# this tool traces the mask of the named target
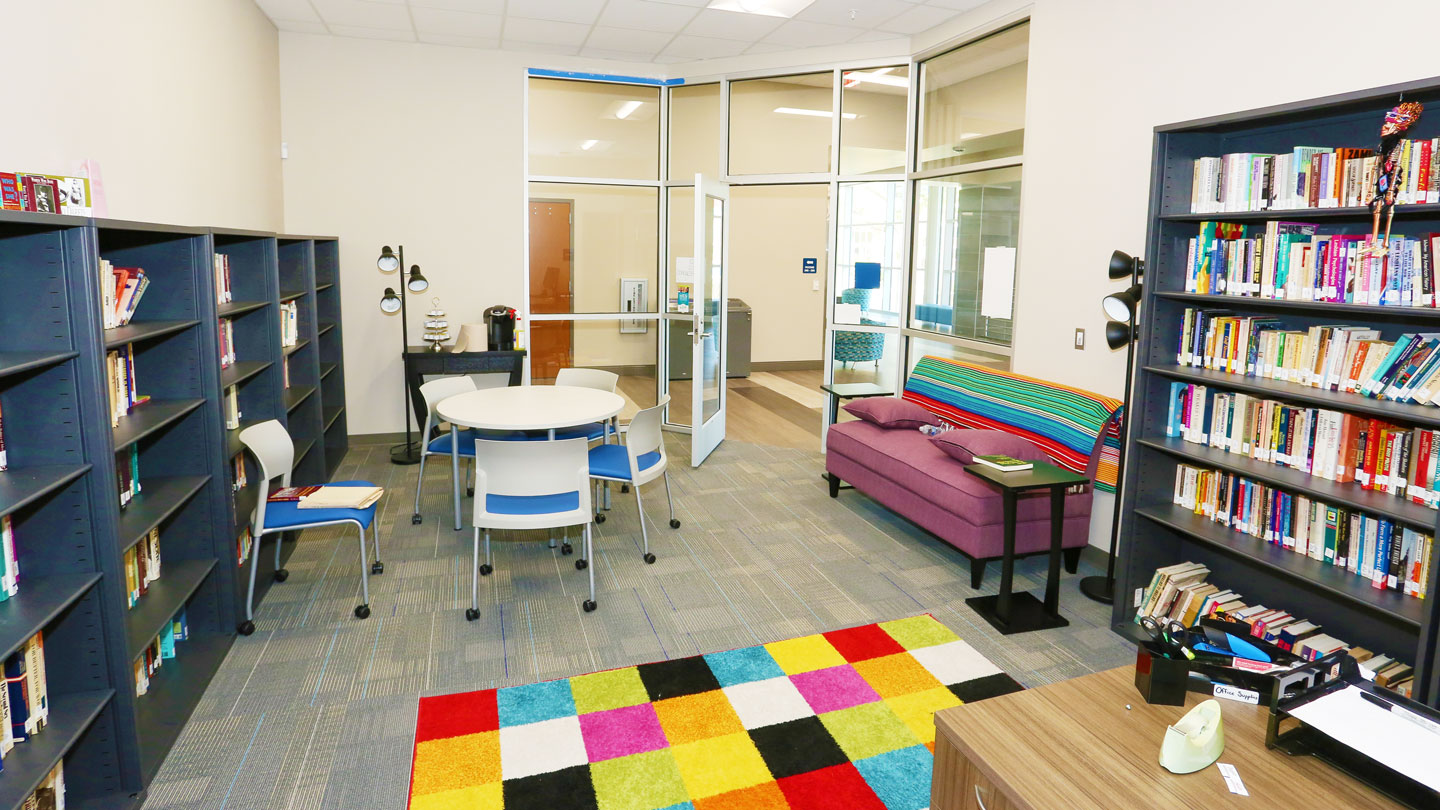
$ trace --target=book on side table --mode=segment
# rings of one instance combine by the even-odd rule
[[[973,455],[973,462],[1006,472],[1029,470],[1034,468],[1034,463],[1021,460],[1003,454],[992,454],[988,455]]]

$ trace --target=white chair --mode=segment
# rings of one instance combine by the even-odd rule
[[[540,442],[476,441],[476,482],[473,514],[474,540],[472,575],[472,605],[466,612],[466,619],[472,621],[479,617],[478,596],[479,576],[492,573],[490,538],[491,529],[525,530],[558,528],[580,525],[585,526],[583,554],[590,554],[592,506],[585,438]],[[582,604],[585,612],[596,610],[594,575],[592,567],[589,576],[590,598]],[[485,562],[480,563],[480,543],[482,530],[484,534]]]
[[[619,375],[611,372],[598,369],[580,368],[563,368],[558,371],[554,385],[560,386],[580,387],[601,390],[614,393],[618,385]],[[583,437],[591,441],[608,439],[607,425],[603,423],[580,425],[556,430],[556,439],[565,439]]]
[[[423,484],[426,459],[429,455],[451,456],[452,433],[448,430],[431,439],[432,430],[439,420],[436,411],[438,404],[448,397],[477,390],[475,382],[469,376],[450,376],[428,381],[420,386],[420,394],[426,406],[427,414],[421,436],[423,444],[411,524],[420,524],[422,520],[420,509],[421,488]],[[463,428],[459,433],[460,441],[459,454],[473,459],[475,450],[473,444],[474,432]],[[457,530],[460,525],[459,479],[452,481]]]
[[[620,482],[628,485],[635,495],[642,533],[643,559],[648,564],[654,564],[656,557],[649,550],[644,511],[640,490],[642,485],[663,477],[670,517],[669,524],[672,529],[678,529],[681,524],[675,516],[668,478],[667,459],[661,427],[662,413],[670,398],[666,396],[654,406],[637,413],[628,425],[626,444],[602,444],[589,450],[589,476],[597,482]],[[587,567],[588,549],[587,556],[576,561],[577,568]],[[604,514],[596,514],[595,522],[604,522]]]
[[[290,486],[294,452],[293,441],[280,421],[270,420],[242,430],[238,438],[255,457],[260,468],[261,485],[251,523],[252,543],[252,562],[247,593],[245,620],[236,628],[241,635],[254,633],[253,602],[261,543],[263,535],[352,522],[359,530],[361,569],[362,603],[354,609],[354,616],[363,620],[371,614],[368,604],[368,574],[382,575],[384,567],[380,559],[378,527],[374,525],[377,503],[363,509],[300,509],[295,501],[269,503],[270,483],[275,477],[280,477],[282,487]],[[277,537],[275,580],[283,583],[289,574],[280,565],[281,543]],[[376,486],[366,481],[327,482],[326,486]],[[367,528],[372,532],[375,559],[370,564],[366,540]]]

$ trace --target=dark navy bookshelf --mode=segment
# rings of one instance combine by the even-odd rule
[[[0,777],[0,810],[17,808],[56,762],[64,758],[68,803],[85,808],[138,808],[145,791],[228,651],[244,604],[245,570],[237,564],[236,540],[253,507],[259,472],[224,421],[224,390],[236,385],[244,427],[270,418],[283,420],[305,452],[298,471],[308,481],[324,481],[345,455],[343,366],[338,327],[319,334],[317,304],[338,323],[338,242],[329,238],[0,211],[0,358],[0,395],[9,468],[0,472],[0,513],[13,521],[20,575],[19,593],[0,603],[0,650],[14,651],[39,630],[44,633],[51,715],[49,727],[6,757]],[[152,287],[124,328],[102,328],[98,265],[103,257],[117,266],[144,267]],[[126,345],[133,347],[138,393],[150,397],[112,427],[105,354]],[[285,287],[302,306],[302,338],[309,342],[289,354],[293,382],[312,391],[292,407],[283,384],[279,324],[283,267]],[[129,608],[124,566],[125,552],[158,527],[162,576]],[[181,608],[190,634],[154,674],[147,695],[135,696],[133,665]],[[123,510],[118,501],[119,465],[128,465],[132,448],[138,453],[141,491]],[[218,326],[220,317],[233,319],[237,364],[220,368]],[[233,301],[219,305],[213,269],[216,252],[229,256]],[[248,466],[249,486],[231,496],[236,457]],[[273,582],[274,553],[261,555],[261,586]]]
[[[1166,436],[1170,383],[1180,382],[1387,420],[1405,426],[1440,428],[1440,408],[1375,400],[1288,383],[1178,366],[1176,356],[1186,307],[1281,318],[1298,330],[1321,324],[1346,324],[1376,329],[1389,341],[1406,331],[1440,331],[1440,309],[1375,306],[1185,293],[1187,247],[1202,221],[1242,222],[1260,228],[1269,220],[1314,222],[1322,234],[1369,234],[1372,215],[1363,207],[1200,214],[1190,213],[1194,159],[1237,152],[1286,153],[1296,146],[1375,147],[1384,113],[1403,98],[1440,106],[1439,78],[1158,127],[1155,132],[1147,237],[1145,283],[1137,341],[1137,370],[1128,410],[1120,556],[1112,618],[1118,631],[1133,627],[1136,592],[1149,584],[1156,568],[1184,561],[1202,562],[1212,570],[1208,581],[1241,594],[1249,604],[1262,604],[1311,619],[1337,638],[1415,665],[1415,698],[1440,707],[1440,556],[1432,561],[1426,600],[1374,588],[1358,576],[1215,523],[1172,504],[1177,465],[1234,472],[1278,488],[1440,535],[1440,513],[1398,497],[1372,492]],[[1440,204],[1396,205],[1393,232],[1409,236],[1440,231]],[[1440,136],[1440,118],[1422,118],[1410,134],[1417,139]]]

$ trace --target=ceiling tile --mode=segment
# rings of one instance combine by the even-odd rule
[[[710,9],[702,9],[685,29],[685,33],[697,36],[726,39],[741,40],[752,43],[779,27],[785,20],[781,18],[760,15]]]
[[[262,11],[273,21],[306,21],[316,23],[321,21],[308,0],[255,0]]]
[[[653,0],[653,2],[669,5],[673,5],[684,6],[694,8],[703,8],[709,5],[711,0]]]
[[[881,30],[904,34],[917,34],[934,27],[958,15],[957,11],[936,6],[915,6],[883,24],[877,27]]]
[[[505,14],[505,0],[409,0],[409,5],[413,8],[429,8],[476,13],[495,14]]]
[[[988,0],[926,0],[927,5],[956,10],[961,11],[970,10],[984,4]]]
[[[329,29],[334,35],[370,39],[401,41],[415,41],[415,37],[412,31],[347,25],[329,24]]]
[[[796,47],[809,47],[839,44],[849,41],[856,35],[856,29],[791,19],[764,38],[765,42]]]
[[[419,41],[423,43],[461,47],[488,49],[498,49],[500,45],[499,37],[468,36],[453,34],[419,32],[418,37]]]
[[[510,47],[511,41],[535,44],[558,45],[576,47],[582,43],[590,30],[590,25],[523,18],[511,15],[506,18],[504,32],[506,47]]]
[[[658,54],[654,52],[635,52],[597,48],[586,47],[580,49],[579,56],[598,59],[637,62],[652,62]]]
[[[601,26],[595,26],[585,43],[585,50],[598,49],[644,53],[652,57],[666,46],[672,38],[672,34],[661,32],[639,31]]]
[[[508,51],[531,53],[535,54],[576,55],[578,51],[578,47],[571,45],[560,45],[545,43],[535,43],[519,41],[513,41],[507,38],[502,44],[502,48]]]
[[[314,22],[287,20],[274,21],[278,30],[302,33],[325,34],[330,32],[325,25],[319,22]]]
[[[605,0],[520,0],[520,2],[511,2],[508,6],[508,14],[512,17],[522,17],[531,19],[590,24],[595,22],[601,10],[605,4]]]
[[[913,6],[904,0],[865,0],[861,2],[854,0],[814,0],[813,4],[797,14],[794,19],[804,21],[837,25],[855,28],[871,29],[905,11]],[[850,19],[853,10],[855,19]]]
[[[765,54],[793,50],[791,46],[761,42],[757,42],[749,46],[744,52],[747,55]]]
[[[411,14],[417,34],[431,33],[496,39],[500,36],[502,17],[497,15],[472,13],[437,9],[413,7]]]
[[[402,5],[395,5],[372,2],[365,0],[311,0],[326,24],[353,26],[381,29],[403,30],[408,33],[411,29],[409,14],[407,8]]]
[[[856,44],[883,41],[902,41],[906,39],[905,36],[889,32],[875,30],[877,31],[865,31],[849,41]]]
[[[746,49],[747,43],[739,41],[690,35],[680,35],[670,44],[662,54],[663,57],[673,57],[689,59],[703,59],[718,58],[738,55]]]
[[[688,7],[649,0],[610,0],[599,19],[600,24],[613,27],[673,33],[680,31],[686,24],[696,16],[696,9]]]

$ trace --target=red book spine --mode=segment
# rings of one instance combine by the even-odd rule
[[[1426,506],[1426,500],[1423,496],[1425,472],[1429,457],[1433,440],[1432,432],[1424,429],[1417,429],[1418,437],[1418,452],[1412,454],[1410,475],[1408,483],[1413,493],[1410,497],[1413,503]]]

